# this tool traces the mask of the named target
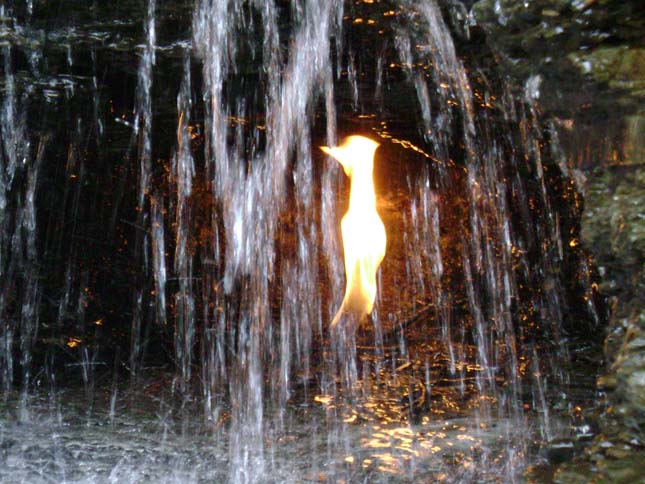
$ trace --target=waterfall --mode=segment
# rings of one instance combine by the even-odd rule
[[[591,278],[578,294],[567,285],[563,265],[579,257],[566,238],[575,228],[575,210],[562,195],[567,174],[555,170],[562,147],[541,123],[539,75],[517,86],[467,49],[492,57],[487,47],[471,43],[472,18],[461,1],[214,0],[126,2],[122,10],[73,1],[72,12],[57,12],[38,2],[0,8],[3,65],[0,176],[0,382],[7,402],[16,388],[28,399],[49,387],[46,399],[63,422],[60,393],[83,388],[83,417],[88,425],[105,409],[118,441],[121,413],[150,413],[141,419],[161,437],[157,451],[184,456],[176,439],[204,438],[197,464],[176,467],[176,480],[227,480],[234,483],[360,480],[382,482],[395,477],[456,482],[520,481],[524,467],[537,458],[530,438],[547,442],[558,437],[550,398],[557,393],[569,405],[567,317],[575,305],[597,325],[601,319],[592,301]],[[331,335],[330,324],[343,299],[344,273],[340,225],[350,189],[339,165],[318,150],[356,133],[378,142],[374,171],[378,211],[389,241],[377,278],[375,310],[356,330]],[[138,461],[142,475],[156,475],[152,463],[123,457],[109,469],[110,479],[119,479]],[[537,427],[522,435],[527,420]],[[67,462],[64,451],[51,458]]]
[[[0,116],[0,132],[2,136],[2,149],[0,161],[0,248],[0,316],[2,323],[0,330],[0,384],[4,391],[8,391],[14,385],[15,369],[20,371],[20,383],[25,389],[30,386],[32,375],[32,347],[38,331],[39,279],[36,240],[36,189],[45,146],[47,139],[42,139],[33,147],[27,132],[26,119],[27,101],[17,92],[12,63],[12,51],[10,46],[3,46],[4,82],[4,93]],[[15,355],[21,356],[14,362]]]

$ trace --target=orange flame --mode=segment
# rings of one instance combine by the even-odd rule
[[[373,179],[374,154],[379,144],[368,138],[361,136],[350,136],[338,147],[320,147],[324,152],[337,160],[342,166],[351,183],[348,212],[342,217],[341,228],[345,260],[346,288],[344,299],[331,324],[332,329],[336,326],[344,314],[352,316],[359,322],[372,312],[377,290],[376,275],[379,266],[385,254],[386,242],[386,233],[383,223],[376,210],[376,198]]]

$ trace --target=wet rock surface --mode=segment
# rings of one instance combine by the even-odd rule
[[[476,23],[488,33],[487,41],[497,48],[498,58],[513,75],[527,77],[540,71],[555,81],[573,75],[576,69],[600,82],[611,83],[611,87],[623,89],[633,95],[642,94],[642,80],[637,73],[642,67],[638,60],[642,55],[642,34],[645,23],[642,6],[636,1],[594,0],[546,0],[527,2],[520,2],[509,0],[480,0],[473,5],[472,13]],[[561,95],[566,83],[557,85]],[[574,93],[577,86],[573,85],[568,89]]]
[[[643,163],[612,166],[596,170],[586,189],[587,213],[583,223],[583,238],[595,255],[600,270],[604,275],[601,289],[608,297],[612,310],[605,343],[605,353],[607,360],[607,373],[598,380],[599,390],[608,392],[610,405],[601,420],[601,433],[594,441],[587,455],[599,473],[610,482],[644,482],[645,471],[643,464],[645,457],[643,442],[645,423],[645,283],[644,261],[645,251],[645,219],[643,209],[645,202],[645,174]],[[565,468],[563,477],[572,471]],[[561,478],[556,482],[570,482]]]
[[[643,445],[645,433],[645,246],[645,128],[645,50],[643,44],[645,17],[640,2],[601,0],[549,0],[529,2],[482,0],[474,3],[471,12],[497,54],[499,60],[518,81],[525,82],[535,75],[545,80],[539,93],[543,119],[554,121],[569,160],[568,165],[585,200],[585,211],[581,225],[582,243],[592,253],[600,275],[599,291],[607,298],[610,314],[605,343],[606,373],[598,380],[599,398],[607,397],[608,405],[598,417],[599,433],[582,453],[553,456],[551,472],[530,474],[531,482],[583,483],[590,482],[635,483],[645,481],[645,450]]]
[[[496,54],[496,60],[507,75],[523,84],[533,76],[540,79],[535,90],[540,100],[540,107],[543,118],[553,121],[560,133],[560,141],[577,168],[589,170],[610,160],[631,158],[643,160],[642,138],[640,134],[640,153],[631,153],[630,136],[625,136],[626,132],[644,131],[642,123],[645,88],[643,83],[645,15],[639,1],[591,0],[546,0],[526,2],[517,2],[509,0],[481,0],[474,3],[471,10],[472,22],[485,32],[486,41]]]

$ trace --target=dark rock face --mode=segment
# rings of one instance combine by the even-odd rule
[[[611,313],[605,339],[606,372],[598,381],[598,391],[607,393],[608,407],[598,419],[600,432],[582,456],[558,466],[549,478],[532,476],[532,480],[565,483],[599,482],[628,483],[645,482],[645,158],[645,12],[640,1],[590,0],[545,0],[526,2],[507,0],[480,0],[471,9],[477,25],[483,29],[502,66],[519,82],[525,82],[532,76],[540,75],[545,79],[540,98],[543,119],[558,126],[572,173],[586,202],[581,231],[582,242],[592,253],[602,280],[598,289],[607,299]]]
[[[605,342],[605,354],[607,361],[607,372],[598,382],[599,389],[608,392],[611,405],[601,421],[601,433],[595,440],[589,452],[590,459],[610,482],[643,482],[645,472],[643,442],[645,431],[645,221],[643,209],[645,205],[645,172],[642,161],[635,164],[624,164],[597,169],[589,180],[585,192],[588,209],[583,222],[582,237],[592,250],[603,276],[601,291],[608,296],[611,307],[611,316]],[[561,477],[558,482],[570,482]]]

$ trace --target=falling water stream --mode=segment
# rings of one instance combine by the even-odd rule
[[[0,482],[520,482],[528,466],[544,463],[555,443],[591,432],[578,415],[594,399],[593,372],[571,364],[593,350],[589,336],[600,324],[586,258],[575,242],[581,203],[570,180],[558,168],[560,147],[539,120],[540,76],[519,87],[498,74],[485,44],[471,37],[474,22],[460,1],[227,0],[83,2],[0,2],[1,104],[0,227]],[[368,321],[338,338],[328,328],[343,298],[345,280],[339,222],[347,206],[349,184],[338,164],[318,147],[336,145],[353,133],[378,141],[374,175],[378,209],[389,239],[378,276],[376,304]]]

